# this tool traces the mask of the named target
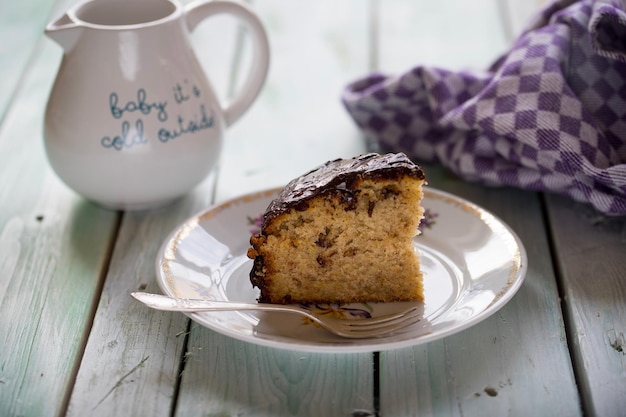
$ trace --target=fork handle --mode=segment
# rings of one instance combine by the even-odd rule
[[[154,309],[167,311],[188,312],[227,311],[256,310],[289,312],[302,313],[298,308],[286,305],[261,304],[238,302],[202,300],[198,299],[187,299],[170,297],[165,295],[141,292],[132,292],[131,296],[137,300]]]

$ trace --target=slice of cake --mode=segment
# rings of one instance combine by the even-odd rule
[[[331,161],[289,183],[269,205],[264,215],[261,233],[251,236],[248,257],[255,260],[250,276],[252,286],[260,288],[259,302],[283,304],[294,303],[328,303],[381,302],[423,300],[423,287],[418,255],[414,249],[413,238],[418,232],[418,226],[423,214],[422,201],[422,186],[426,182],[424,172],[405,155],[399,154],[367,154],[351,159]]]

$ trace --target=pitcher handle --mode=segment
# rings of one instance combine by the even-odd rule
[[[267,35],[261,21],[251,9],[244,4],[226,0],[215,0],[208,2],[201,0],[189,4],[185,7],[187,27],[192,32],[200,22],[209,17],[219,14],[230,14],[244,21],[250,27],[253,43],[253,51],[252,64],[243,85],[232,100],[223,108],[224,119],[227,127],[232,125],[251,105],[258,95],[266,79],[269,67],[269,44]]]

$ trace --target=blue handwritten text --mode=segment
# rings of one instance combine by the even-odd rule
[[[130,124],[127,120],[122,123],[122,130],[120,135],[111,137],[106,136],[101,139],[101,145],[106,148],[112,148],[119,151],[125,148],[130,148],[136,145],[142,145],[147,143],[147,140],[144,135],[144,128],[142,120],[138,119],[135,124],[135,129],[131,133]]]
[[[201,113],[200,117],[196,117],[192,120],[186,121],[180,114],[177,119],[178,125],[175,129],[171,130],[161,128],[158,132],[158,137],[161,142],[165,143],[173,139],[175,139],[184,134],[192,133],[213,127],[214,123],[214,116],[212,111],[209,117],[203,104],[200,108]]]
[[[130,113],[138,111],[145,115],[150,114],[153,110],[158,112],[157,116],[160,121],[166,121],[168,117],[166,108],[167,104],[167,101],[159,102],[153,102],[151,103],[147,102],[147,95],[145,90],[142,88],[137,91],[136,101],[131,100],[127,102],[122,106],[118,105],[119,99],[118,95],[114,92],[109,95],[109,102],[110,110],[113,117],[119,119],[126,113]]]

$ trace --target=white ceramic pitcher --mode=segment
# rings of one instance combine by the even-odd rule
[[[48,102],[45,116],[44,139],[48,159],[58,176],[70,187],[90,200],[115,209],[142,209],[155,207],[180,197],[202,181],[216,164],[221,150],[224,130],[241,116],[255,100],[264,83],[269,65],[269,49],[267,36],[259,19],[247,6],[231,1],[202,1],[183,6],[172,0],[92,0],[76,6],[46,27],[46,34],[63,47],[64,53]],[[189,39],[190,34],[202,20],[217,14],[231,14],[247,23],[253,42],[253,57],[249,73],[240,90],[228,104],[220,103],[196,58]]]

